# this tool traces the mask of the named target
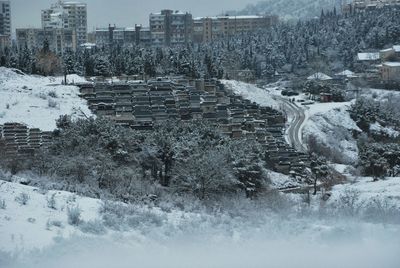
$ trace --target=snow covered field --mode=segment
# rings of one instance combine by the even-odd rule
[[[162,205],[158,207],[141,207],[134,205],[133,212],[120,213],[116,211],[114,217],[106,219],[99,210],[102,206],[100,200],[81,197],[67,192],[54,191],[44,192],[39,189],[5,181],[0,181],[0,199],[5,200],[6,208],[0,208],[0,268],[22,267],[59,268],[86,267],[155,267],[293,267],[361,268],[372,267],[397,268],[400,262],[398,237],[400,236],[400,225],[367,222],[358,218],[301,216],[293,213],[293,208],[285,208],[284,201],[278,202],[277,206],[282,214],[266,209],[263,204],[252,203],[243,199],[234,201],[231,205],[235,212],[219,207],[212,212],[199,209],[180,210]],[[360,180],[353,184],[333,187],[331,203],[351,188],[360,192],[360,201],[370,199],[377,195],[385,199],[395,200],[400,209],[400,178],[374,183],[366,178]],[[68,223],[67,208],[80,205],[82,221],[76,227]],[[21,193],[27,193],[29,199],[24,206],[17,200]],[[55,193],[55,208],[49,208],[49,198]],[[104,221],[114,221],[111,226]]]
[[[90,116],[91,113],[87,106],[86,101],[82,99],[78,96],[79,92],[78,88],[74,86],[66,86],[60,85],[64,77],[46,77],[31,75],[26,75],[18,71],[2,67],[0,67],[0,124],[11,122],[25,123],[30,127],[35,127],[47,131],[55,129],[56,125],[55,121],[62,115],[66,114],[78,117],[85,115]],[[82,82],[86,80],[76,75],[69,75],[67,79],[70,82]]]
[[[244,98],[263,106],[267,106],[280,110],[280,104],[279,100],[278,102],[275,97],[276,93],[273,88],[268,89],[264,89],[260,88],[255,85],[238,81],[232,80],[221,80],[221,82],[229,88],[235,93],[242,96]],[[280,94],[280,91],[277,92]]]

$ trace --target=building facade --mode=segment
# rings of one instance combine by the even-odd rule
[[[144,28],[140,25],[135,25],[135,27],[125,27],[127,28],[112,26],[110,24],[108,28],[97,28],[95,32],[95,42],[98,47],[115,46],[127,47],[135,45],[151,45],[151,34],[149,28]]]
[[[347,1],[343,2],[343,7],[342,5],[343,12],[349,12],[357,10],[373,9],[377,8],[381,8],[387,6],[396,6],[396,5],[400,6],[400,0],[355,0],[351,1]]]
[[[5,48],[10,46],[11,44],[11,14],[10,1],[0,1],[0,52],[3,52]]]
[[[193,40],[196,42],[208,42],[214,39],[230,36],[234,35],[239,33],[250,32],[261,29],[265,29],[270,27],[278,22],[278,16],[219,16],[217,17],[200,17],[194,19],[194,27]]]
[[[163,10],[158,13],[154,13],[150,14],[149,19],[152,44],[156,46],[161,46],[180,45],[192,42],[193,32],[193,19],[191,14],[179,11],[167,10]]]
[[[0,35],[11,36],[11,14],[10,1],[0,1]]]
[[[384,62],[380,68],[381,73],[381,77],[384,82],[400,82],[400,62]]]
[[[43,47],[46,41],[48,42],[50,50],[58,54],[62,54],[67,51],[76,51],[76,45],[75,34],[73,30],[69,29],[53,29],[27,28],[25,29],[17,29],[16,32],[17,43],[20,48],[26,47],[32,50],[39,49]]]
[[[58,1],[57,3],[52,5],[51,8],[43,10],[41,14],[42,28],[46,30],[53,29],[66,29],[71,30],[74,32],[76,44],[75,47],[80,47],[78,46],[87,42],[87,6],[85,3],[73,2],[68,2]]]

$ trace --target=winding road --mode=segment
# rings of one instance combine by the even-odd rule
[[[295,103],[293,103],[286,99],[278,96],[279,101],[281,101],[284,107],[283,107],[287,115],[289,121],[289,125],[286,131],[287,139],[290,145],[294,147],[297,151],[306,152],[307,149],[303,142],[302,135],[302,127],[306,120],[305,110],[301,107],[300,107]]]

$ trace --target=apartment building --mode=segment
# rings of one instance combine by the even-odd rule
[[[95,41],[96,45],[100,47],[113,46],[119,46],[124,47],[136,45],[151,45],[151,34],[149,28],[144,28],[140,25],[135,25],[135,27],[118,27],[109,25],[109,28],[97,28],[95,32]]]
[[[278,16],[255,16],[227,16],[207,17],[203,17],[195,18],[193,23],[194,27],[193,36],[193,40],[196,42],[208,42],[214,39],[234,35],[240,33],[249,32],[270,27],[278,22]]]
[[[42,10],[41,15],[42,28],[46,30],[53,29],[68,29],[73,31],[75,36],[76,47],[87,42],[87,6],[85,3],[75,2],[68,2],[58,1],[57,3],[52,5],[49,9]]]
[[[10,46],[11,44],[11,14],[10,1],[0,1],[0,52],[4,51],[5,48]]]
[[[179,11],[167,10],[163,10],[158,13],[151,13],[149,17],[151,37],[153,45],[157,46],[170,45],[179,45],[188,43],[192,41],[193,31],[193,19],[191,14]]]
[[[0,35],[9,36],[11,36],[11,14],[10,1],[0,1]]]
[[[0,35],[0,52],[3,52],[6,47],[10,47],[11,42],[10,37],[11,36],[5,35]]]
[[[23,29],[16,29],[16,37],[18,46],[22,48],[27,47],[33,50],[42,48],[46,40],[48,42],[50,50],[58,54],[62,54],[66,51],[76,51],[76,36],[74,30],[70,29],[57,28],[51,29],[29,28]]]
[[[400,0],[352,0],[354,1],[350,1],[350,3],[347,1],[343,2],[343,8],[342,6],[343,12],[349,12],[353,10],[361,10],[370,9],[381,8],[387,6],[400,6]]]

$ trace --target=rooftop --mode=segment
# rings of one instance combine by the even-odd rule
[[[368,52],[364,53],[358,53],[357,58],[359,59],[357,60],[364,61],[370,61],[379,60],[380,58],[379,52]]]
[[[395,67],[400,67],[400,62],[384,62],[383,64],[384,66]]]
[[[195,20],[210,19],[214,20],[219,19],[252,19],[265,18],[264,16],[254,15],[244,15],[242,16],[221,16],[203,17],[198,17],[193,19]]]

